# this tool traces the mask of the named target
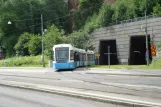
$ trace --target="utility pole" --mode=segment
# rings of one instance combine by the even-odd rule
[[[145,29],[146,35],[146,56],[147,66],[149,66],[149,50],[148,43],[148,39],[147,26],[147,0],[146,1],[146,2],[145,6],[146,4],[145,9],[145,21],[146,25]]]
[[[110,46],[108,46],[108,53],[103,53],[106,55],[108,55],[108,65],[110,70],[110,64],[111,66],[110,61],[110,55],[112,54],[116,54],[114,53],[110,53]]]
[[[43,22],[43,15],[41,13],[41,25],[42,37],[42,66],[45,67],[44,60],[44,41],[43,38],[44,40],[44,35]]]
[[[88,65],[88,54],[87,50],[88,52],[87,46],[85,50],[86,50],[86,69]]]
[[[110,50],[110,46],[108,46],[108,60],[109,70],[110,68],[110,53],[111,55]]]

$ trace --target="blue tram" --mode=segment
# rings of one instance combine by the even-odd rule
[[[70,44],[56,44],[58,45],[54,45],[53,50],[53,69],[61,70],[62,69],[75,69],[76,67],[85,66],[86,66],[86,62],[87,64],[88,65],[94,65],[95,63],[95,59],[94,52],[89,50],[86,52],[85,50],[76,48],[74,47]]]

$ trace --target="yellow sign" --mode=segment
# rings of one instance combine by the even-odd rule
[[[101,55],[99,54],[95,54],[95,56],[99,57]]]

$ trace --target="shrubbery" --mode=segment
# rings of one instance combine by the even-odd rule
[[[0,67],[12,67],[23,66],[21,67],[25,66],[23,67],[28,66],[32,66],[30,67],[38,66],[42,66],[42,62],[40,54],[39,56],[30,56],[18,57],[14,57],[3,60],[0,61]],[[45,56],[44,60],[45,58],[45,64],[48,64],[48,57]]]

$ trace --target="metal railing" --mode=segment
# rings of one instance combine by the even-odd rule
[[[117,25],[122,24],[133,22],[144,20],[145,20],[145,16],[143,17],[139,17],[131,19],[119,21],[116,20],[116,22],[110,23],[109,26]],[[158,15],[151,15],[147,16],[147,19],[156,18],[161,16]]]

